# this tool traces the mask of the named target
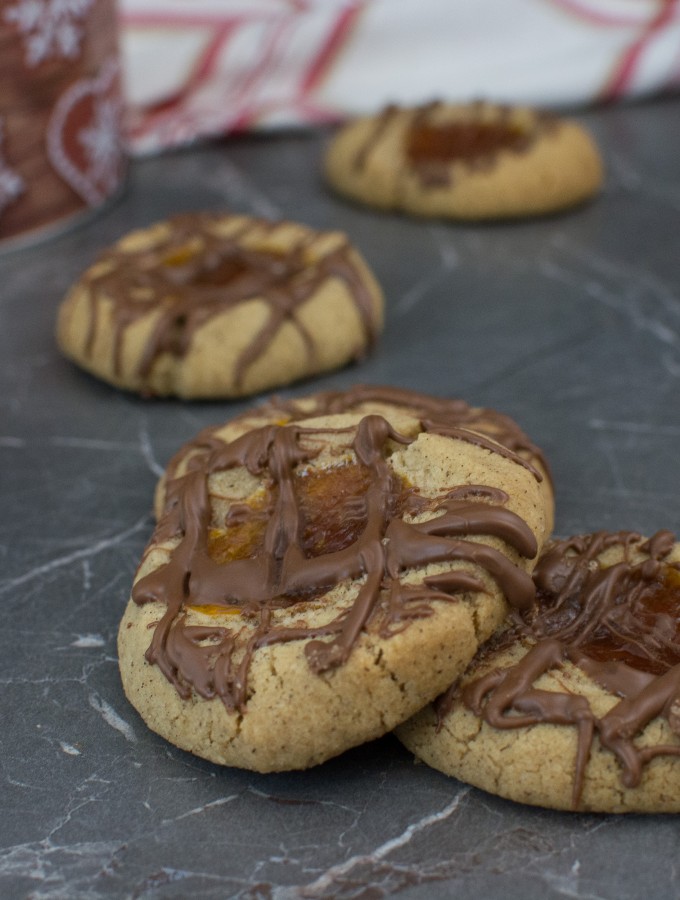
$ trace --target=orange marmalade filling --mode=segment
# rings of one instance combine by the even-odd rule
[[[353,463],[326,470],[311,470],[295,479],[302,524],[301,545],[305,555],[313,557],[342,550],[356,541],[366,525],[367,511],[364,498],[370,484],[370,471]]]
[[[194,260],[202,248],[201,242],[195,240],[191,240],[178,246],[174,246],[167,250],[160,260],[162,265],[169,267],[176,267],[183,266]]]
[[[222,259],[216,264],[212,266],[205,264],[194,273],[190,283],[196,286],[210,286],[219,287],[232,283],[245,276],[251,271],[252,267],[244,258],[233,257]]]
[[[239,247],[233,252],[224,256],[206,253],[203,243],[195,239],[170,248],[161,259],[161,263],[169,270],[178,269],[187,270],[181,280],[187,284],[198,287],[216,287],[225,286],[249,276],[255,267],[260,267],[263,273],[268,271],[270,282],[289,273],[287,267],[283,264],[289,255],[273,250],[251,250]]]
[[[211,558],[220,564],[224,564],[234,560],[252,558],[262,548],[265,528],[265,521],[259,517],[255,517],[246,521],[220,528],[211,529],[208,538],[208,550]]]
[[[328,469],[296,472],[294,476],[294,488],[300,525],[299,544],[306,558],[312,558],[341,551],[358,541],[367,524],[368,510],[365,498],[371,484],[371,471],[352,462]],[[274,487],[255,500],[232,506],[224,526],[211,528],[208,535],[208,553],[214,562],[224,565],[236,560],[253,558],[264,552],[266,530],[276,505],[278,489]],[[410,491],[405,479],[394,476],[393,481],[394,490],[387,499],[386,511],[389,518],[402,515]],[[190,604],[189,608],[207,615],[219,615],[240,612],[236,607]],[[329,586],[320,585],[314,590],[294,595],[286,595],[288,602],[309,601],[325,593]]]
[[[452,162],[459,159],[468,160],[488,156],[502,149],[520,148],[525,145],[528,137],[527,131],[519,126],[506,123],[487,123],[467,121],[462,121],[437,125],[425,123],[417,123],[410,130],[407,137],[407,156],[414,163]]]
[[[661,675],[680,662],[680,571],[670,566],[663,566],[658,577],[639,594],[628,608],[626,615],[617,615],[618,607],[614,608],[604,623],[600,624],[587,641],[579,644],[579,649],[592,659],[599,661],[619,661],[635,669],[657,675]]]
[[[367,515],[366,494],[371,484],[371,471],[353,462],[328,469],[295,472],[294,487],[300,523],[300,545],[305,556],[309,558],[341,551],[358,540],[366,525]],[[223,565],[233,560],[251,558],[263,552],[266,528],[276,504],[278,491],[274,488],[257,501],[231,509],[238,515],[228,516],[224,527],[210,529],[208,544],[209,555],[215,561]],[[393,493],[388,503],[387,516],[391,518],[402,513],[408,489],[405,481],[395,477]]]

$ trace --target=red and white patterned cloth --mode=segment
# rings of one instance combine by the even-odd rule
[[[379,0],[120,0],[129,144],[134,153],[149,153],[209,136],[250,129],[297,126],[335,120],[354,114],[373,111],[388,102],[414,103],[437,98],[455,100],[484,99],[556,107],[645,95],[680,88],[680,0]]]

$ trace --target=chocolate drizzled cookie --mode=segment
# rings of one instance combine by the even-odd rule
[[[156,514],[160,515],[163,507],[166,483],[186,472],[190,459],[193,466],[200,465],[200,458],[246,432],[267,424],[289,424],[316,417],[348,413],[385,414],[398,410],[444,433],[456,428],[461,439],[482,444],[486,438],[492,439],[494,453],[511,454],[515,462],[526,467],[541,485],[546,510],[551,524],[554,504],[552,481],[548,464],[542,451],[510,416],[493,409],[471,406],[462,399],[437,397],[402,388],[360,384],[343,391],[325,391],[290,399],[274,397],[223,424],[205,428],[194,438],[181,447],[169,462],[156,494]]]
[[[342,233],[318,232],[299,224],[212,213],[184,214],[124,237],[83,274],[63,303],[59,313],[58,340],[64,352],[85,369],[119,387],[152,395],[176,395],[187,398],[243,396],[340,366],[364,356],[374,344],[382,326],[382,293],[364,261]]]
[[[534,571],[538,602],[528,611],[512,615],[510,628],[483,648],[461,681],[440,698],[435,708],[406,723],[399,732],[403,741],[429,764],[502,796],[546,806],[601,811],[680,811],[680,549],[672,533],[661,531],[648,540],[633,532],[602,532],[550,543]]]
[[[471,219],[487,219],[539,215],[573,206],[596,194],[602,182],[602,164],[596,146],[586,131],[577,123],[533,109],[486,103],[453,104],[437,101],[414,107],[388,106],[379,113],[348,122],[332,140],[326,156],[325,171],[330,184],[343,195],[370,205],[419,215]]]
[[[119,635],[121,673],[126,692],[149,725],[174,743],[215,761],[263,771],[307,767],[358,743],[379,736],[429,701],[460,673],[478,647],[499,625],[509,604],[526,609],[535,594],[529,573],[550,525],[538,472],[514,451],[451,422],[420,419],[382,400],[382,413],[337,412],[282,424],[263,424],[227,440],[214,434],[187,456],[165,485],[163,510],[136,579]]]

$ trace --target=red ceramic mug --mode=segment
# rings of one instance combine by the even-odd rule
[[[123,186],[125,158],[121,136],[122,103],[115,0],[0,0],[0,248],[35,241],[66,227],[107,202]]]

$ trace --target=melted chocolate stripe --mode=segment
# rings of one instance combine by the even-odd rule
[[[638,786],[647,762],[661,755],[680,756],[680,744],[639,747],[636,740],[653,720],[662,716],[680,737],[673,711],[680,701],[680,576],[677,565],[666,562],[676,540],[671,533],[663,530],[645,542],[637,532],[597,533],[555,542],[540,558],[534,573],[538,604],[523,618],[515,615],[515,625],[482,655],[492,660],[495,649],[504,650],[520,639],[531,647],[518,662],[505,668],[492,668],[487,674],[467,684],[461,693],[462,702],[494,728],[509,729],[543,723],[576,725],[579,732],[572,801],[575,809],[579,804],[585,780],[585,769],[594,737],[619,760],[622,784],[629,789]],[[604,688],[620,698],[607,714],[598,719],[584,696],[536,690],[533,685],[540,676],[560,666],[568,659]],[[436,704],[440,724],[453,706],[457,690],[454,685]],[[599,561],[601,554],[617,546],[625,559],[607,567]],[[649,553],[649,558],[636,563],[633,550]]]
[[[303,547],[298,467],[310,461],[317,451],[307,449],[303,439],[330,433],[341,435],[348,429],[318,429],[295,425],[260,427],[226,444],[201,436],[205,454],[200,463],[169,483],[167,504],[155,537],[170,535],[180,539],[168,562],[138,580],[131,595],[138,605],[155,600],[168,608],[155,629],[146,659],[157,665],[182,696],[189,696],[192,685],[202,697],[219,696],[228,709],[244,709],[248,694],[248,668],[257,648],[291,640],[307,640],[305,651],[311,671],[320,673],[345,663],[370,620],[375,620],[380,634],[397,633],[412,619],[431,614],[433,600],[451,601],[453,593],[482,589],[481,582],[468,571],[427,577],[421,585],[400,585],[401,572],[433,562],[460,561],[480,565],[495,579],[511,603],[523,608],[534,598],[531,578],[493,547],[456,537],[467,534],[499,536],[521,555],[536,555],[535,539],[524,521],[500,505],[508,499],[504,492],[481,485],[453,486],[442,498],[422,499],[414,506],[445,510],[443,515],[425,522],[409,523],[399,519],[399,497],[405,510],[415,503],[413,492],[399,482],[385,458],[388,442],[408,444],[414,439],[400,434],[380,415],[368,414],[360,420],[351,443],[357,465],[368,472],[357,537],[341,548],[310,555]],[[272,507],[265,524],[262,551],[221,562],[211,558],[209,544],[212,516],[208,484],[210,474],[239,466],[272,482]],[[305,600],[347,581],[362,579],[352,605],[320,629],[304,623]],[[248,625],[239,624],[236,630],[187,625],[185,608],[236,607],[252,625],[242,654],[236,659]],[[272,610],[296,604],[300,623],[288,628],[272,625]],[[240,504],[236,520],[248,521],[247,506]],[[262,509],[252,513],[263,521]]]
[[[359,174],[365,169],[369,157],[380,142],[395,118],[402,112],[408,116],[404,136],[404,159],[400,176],[401,180],[411,171],[415,172],[423,189],[447,187],[453,181],[452,166],[457,163],[472,171],[492,169],[502,152],[520,155],[529,151],[541,137],[558,127],[558,120],[550,114],[534,111],[530,125],[519,126],[513,119],[511,106],[493,105],[495,119],[487,119],[483,116],[485,105],[481,102],[469,104],[469,115],[442,121],[438,115],[447,105],[441,101],[435,100],[420,106],[408,108],[389,105],[376,117],[367,137],[356,152],[352,162],[352,169]]]
[[[424,427],[428,431],[448,437],[465,441],[488,450],[525,467],[538,481],[542,481],[542,475],[532,464],[507,447],[490,440],[473,431],[458,427],[444,426],[435,422],[424,422]]]
[[[516,514],[500,507],[493,507],[496,511],[494,519],[491,523],[479,502],[473,503],[448,498],[435,506],[435,510],[444,509],[445,514],[418,524],[415,528],[431,535],[444,534],[450,536],[454,534],[482,534],[493,535],[502,539],[513,546],[517,547],[522,556],[533,560],[539,548],[535,536],[524,520]]]
[[[338,279],[346,286],[364,328],[364,341],[354,355],[361,356],[376,341],[378,328],[373,299],[348,241],[313,263],[308,262],[310,250],[318,237],[313,234],[304,237],[285,255],[242,245],[256,232],[273,233],[280,224],[252,219],[228,237],[213,234],[210,226],[224,217],[207,213],[179,215],[170,220],[170,235],[154,246],[137,251],[110,249],[100,258],[114,265],[99,275],[96,268],[89,277],[90,319],[84,352],[91,357],[100,323],[99,297],[111,299],[114,336],[114,374],[121,374],[122,347],[127,329],[155,311],[157,318],[140,356],[136,375],[146,379],[160,356],[166,353],[181,359],[190,349],[195,333],[212,318],[257,297],[269,306],[265,322],[235,362],[235,383],[240,388],[248,368],[264,354],[284,323],[291,323],[302,339],[310,362],[314,358],[315,344],[297,313],[327,279]]]
[[[519,609],[527,608],[534,601],[533,581],[527,573],[513,565],[507,557],[488,545],[452,539],[449,535],[441,537],[429,534],[425,527],[429,522],[412,525],[394,519],[387,528],[386,537],[388,542],[387,571],[395,580],[401,571],[430,563],[460,561],[472,562],[487,570],[501,586],[510,605]]]
[[[401,409],[419,419],[424,430],[446,436],[452,428],[459,427],[493,439],[493,443],[486,447],[493,452],[498,452],[497,443],[525,461],[533,473],[538,465],[549,476],[549,466],[542,452],[528,437],[511,418],[495,410],[484,408],[473,408],[461,399],[438,398],[405,389],[383,386],[357,385],[346,391],[337,392],[333,391],[321,392],[307,398],[301,403],[295,399],[287,400],[276,398],[261,407],[263,415],[285,415],[293,422],[314,417],[357,411],[361,406],[369,404],[384,404]],[[201,432],[191,446],[199,450],[212,441],[214,432],[219,426]],[[172,461],[169,467],[169,477],[173,477],[174,470]],[[513,455],[513,461],[520,461]],[[540,472],[536,477],[541,480]]]
[[[601,744],[613,752],[618,758],[622,767],[622,781],[626,787],[634,787],[641,781],[643,758],[639,749],[634,744],[632,739],[643,730],[654,718],[666,714],[672,701],[680,695],[680,663],[644,687],[636,695],[623,699],[596,724]],[[660,754],[680,755],[680,743],[671,747],[646,748],[645,755],[647,759]]]
[[[396,105],[390,104],[375,118],[368,136],[356,153],[353,160],[352,166],[356,171],[360,171],[365,167],[368,157],[383,135],[399,111]]]

